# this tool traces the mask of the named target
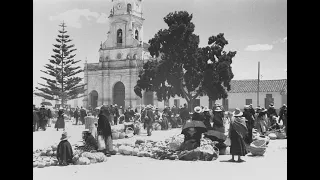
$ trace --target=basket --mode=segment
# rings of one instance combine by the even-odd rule
[[[115,139],[113,140],[118,139],[119,139],[120,132],[113,132],[112,135],[112,139]]]
[[[266,145],[267,141],[264,139],[258,139],[260,140],[256,140],[251,143],[249,147],[248,145],[248,150],[250,151],[252,155],[257,156],[262,156],[266,151]]]
[[[134,131],[131,127],[127,127],[125,133],[126,134],[133,134],[134,132]]]
[[[281,130],[276,131],[275,133],[277,137],[277,139],[285,139],[286,138],[286,134],[285,134],[284,130],[281,129]]]

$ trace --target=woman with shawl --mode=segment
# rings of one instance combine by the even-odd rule
[[[195,121],[200,121],[204,122],[204,117],[202,113],[202,108],[200,106],[196,106],[194,109],[194,113],[192,115],[192,120]]]
[[[98,149],[98,146],[97,141],[89,130],[84,130],[83,132],[83,136],[84,146],[81,146],[76,149],[82,150],[86,152],[90,152]]]
[[[60,165],[66,166],[70,163],[72,163],[73,153],[73,151],[71,145],[68,140],[69,137],[71,137],[67,135],[67,132],[65,132],[61,135],[63,136],[59,139],[61,140],[57,147],[57,156],[56,154],[57,160],[58,160]]]
[[[58,115],[57,120],[55,124],[55,128],[57,129],[58,132],[58,130],[63,128],[64,131],[65,129],[65,125],[64,116],[64,112],[62,107],[61,106],[58,112]]]
[[[256,120],[256,128],[262,135],[265,134],[268,128],[267,123],[268,120],[266,116],[266,111],[263,107],[262,109],[258,111],[258,114]]]
[[[203,114],[204,116],[204,125],[206,126],[207,130],[212,130],[213,129],[210,122],[211,118],[211,116],[208,108],[206,107],[205,106]]]
[[[231,162],[235,162],[234,157],[236,155],[238,155],[238,162],[243,162],[245,161],[241,159],[241,156],[245,156],[247,153],[246,146],[244,141],[244,137],[247,135],[248,131],[246,125],[245,120],[242,116],[243,114],[238,107],[237,109],[236,107],[234,114],[234,119],[233,117],[230,123],[229,136],[231,141],[230,152],[231,156],[232,154],[232,159],[228,160]]]

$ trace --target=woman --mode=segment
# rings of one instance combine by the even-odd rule
[[[63,136],[59,139],[61,140],[57,147],[57,160],[58,160],[60,165],[66,166],[70,163],[72,163],[73,153],[71,145],[67,139],[71,137],[67,135],[67,132],[65,132],[61,135]]]
[[[222,133],[225,133],[225,128],[223,122],[224,117],[224,113],[220,106],[218,106],[214,109],[213,124],[214,122],[213,127],[213,129]]]
[[[232,159],[228,160],[231,162],[235,162],[234,157],[236,155],[238,155],[238,162],[243,162],[245,161],[241,159],[241,156],[245,156],[247,153],[246,146],[244,141],[244,137],[247,135],[248,131],[246,126],[244,117],[242,117],[243,113],[241,112],[239,108],[236,108],[234,114],[234,119],[233,117],[230,123],[229,136],[231,141],[230,152],[231,156],[232,154]]]
[[[92,133],[88,130],[84,130],[83,132],[83,136],[84,146],[83,146],[76,148],[87,152],[96,151],[98,148],[97,140],[93,137]]]
[[[98,133],[98,135],[101,135],[105,141],[106,147],[106,148],[104,151],[105,154],[108,155],[112,155],[116,154],[113,150],[112,135],[110,122],[108,118],[110,114],[110,113],[107,107],[103,106],[102,106],[99,113],[98,125],[97,129]]]
[[[258,114],[256,120],[256,128],[260,134],[261,133],[263,135],[265,134],[268,128],[267,127],[267,122],[266,124],[267,119],[266,115],[266,111],[263,107],[259,112],[258,110]]]
[[[211,118],[211,116],[208,108],[206,107],[205,106],[203,114],[204,116],[204,123],[207,129],[208,130],[212,130],[213,129],[210,122]]]
[[[57,120],[55,124],[55,129],[56,127],[57,131],[62,128],[63,128],[64,131],[65,129],[65,125],[64,116],[64,112],[62,107],[61,106],[58,112],[58,115]]]
[[[202,110],[200,106],[196,106],[194,109],[194,113],[192,115],[192,120],[196,121],[200,121],[204,122],[205,119],[202,113]]]
[[[181,150],[192,150],[198,148],[196,147],[200,147],[200,141],[202,134],[203,133],[195,128],[187,128],[189,129],[185,129],[182,131],[182,135],[183,133],[185,137],[184,140],[185,141],[181,144],[180,149]]]

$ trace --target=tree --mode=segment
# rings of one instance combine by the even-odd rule
[[[85,91],[84,86],[86,85],[81,83],[82,78],[74,76],[84,71],[80,66],[75,65],[82,60],[76,60],[73,58],[77,55],[73,53],[78,49],[74,49],[74,44],[70,44],[71,40],[65,29],[67,27],[64,22],[59,25],[63,29],[59,31],[58,38],[56,38],[57,44],[53,44],[54,48],[53,50],[54,54],[50,60],[49,58],[49,63],[44,66],[47,70],[45,71],[42,70],[40,71],[54,78],[49,79],[45,77],[40,77],[46,81],[47,84],[37,83],[43,87],[41,88],[36,87],[40,92],[33,93],[44,98],[48,100],[61,100],[62,106],[66,101],[85,96],[83,94]]]
[[[155,91],[159,101],[166,100],[177,95],[187,100],[189,108],[192,108],[193,102],[197,97],[206,95],[213,101],[227,97],[227,93],[230,89],[230,80],[234,77],[231,66],[232,60],[236,53],[235,51],[226,52],[222,49],[229,43],[224,37],[224,33],[209,37],[208,46],[201,48],[199,46],[199,36],[194,34],[195,25],[191,21],[193,16],[185,11],[170,13],[163,19],[168,26],[168,29],[160,29],[156,35],[149,41],[150,46],[148,49],[151,55],[156,58],[145,63],[142,69],[139,73],[139,78],[134,90],[139,97],[142,97],[141,91]]]

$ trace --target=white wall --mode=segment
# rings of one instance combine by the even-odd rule
[[[229,93],[228,96],[229,105],[229,109],[233,109],[238,108],[243,109],[246,102],[246,99],[252,99],[252,103],[253,107],[257,107],[257,93]],[[274,105],[276,109],[279,109],[282,105],[282,94],[281,96],[279,92],[260,92],[259,95],[259,103],[260,107],[264,107],[265,102],[266,94],[272,94],[272,98],[274,99]],[[265,107],[265,108],[269,108],[267,107]]]

